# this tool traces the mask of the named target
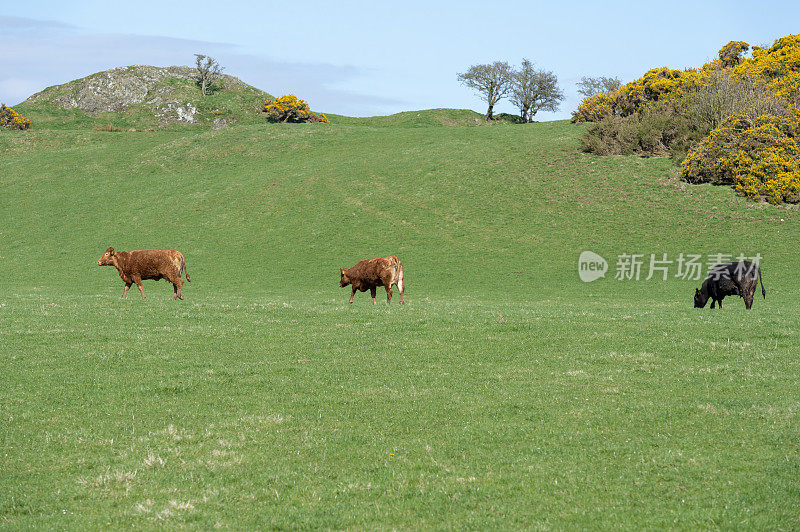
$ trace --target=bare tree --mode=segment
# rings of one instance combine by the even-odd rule
[[[769,115],[786,116],[788,112],[788,102],[778,97],[761,81],[749,78],[741,78],[726,70],[715,70],[710,72],[708,82],[696,92],[688,96],[688,109],[694,118],[709,129],[715,128],[727,117],[733,114],[740,114],[753,118],[762,115]]]
[[[513,80],[510,101],[520,109],[520,116],[524,122],[530,122],[539,110],[556,111],[560,102],[564,99],[564,95],[558,86],[557,76],[553,72],[534,69],[533,63],[527,59],[523,59],[521,69],[513,72]]]
[[[197,81],[201,88],[201,92],[203,96],[206,96],[209,88],[221,78],[222,70],[224,70],[214,58],[201,54],[194,54],[196,58]]]
[[[489,106],[485,118],[487,121],[493,119],[493,108],[496,103],[510,92],[512,84],[512,70],[507,62],[496,61],[490,64],[475,65],[471,66],[467,72],[458,74],[458,79],[462,84],[479,92],[483,100],[487,102]]]
[[[616,91],[621,85],[621,81],[615,77],[606,77],[602,76],[598,77],[584,77],[577,83],[578,89],[578,93],[585,97],[589,97],[601,93],[606,93]]]

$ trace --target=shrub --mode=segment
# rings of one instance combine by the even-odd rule
[[[772,203],[800,203],[800,113],[796,111],[788,117],[768,115],[751,118],[744,115],[733,115],[727,118],[704,139],[685,158],[682,169],[683,178],[690,183],[709,183],[733,186],[737,193],[751,199],[763,198]]]
[[[719,52],[719,59],[723,67],[735,66],[741,63],[742,59],[741,55],[747,51],[750,47],[748,43],[741,41],[731,41],[723,47]]]
[[[506,113],[500,113],[493,116],[493,120],[501,122],[508,122],[514,124],[522,124],[527,123],[525,119],[518,115]]]
[[[776,95],[786,100],[791,104],[796,106],[800,105],[800,34],[787,36],[777,39],[769,49],[754,48],[752,59],[743,61],[735,67],[735,72],[738,76],[762,79]]]
[[[30,128],[30,121],[28,118],[18,114],[11,108],[5,106],[5,104],[0,104],[0,127],[5,127],[12,130],[25,130]]]
[[[689,120],[668,107],[645,109],[640,113],[627,117],[611,115],[602,120],[591,125],[582,139],[582,147],[584,151],[601,155],[609,155],[613,154],[628,155],[634,154],[645,155],[671,156],[675,158],[682,158],[694,138],[699,136],[694,130]]]
[[[736,114],[742,114],[752,118],[764,115],[787,115],[789,105],[762,81],[757,78],[736,76],[732,69],[717,69],[709,72],[704,84],[697,90],[686,96],[686,108],[691,119],[709,130],[718,126],[726,117]]]
[[[766,49],[755,47],[751,58],[743,56],[751,47],[743,41],[730,41],[719,52],[719,58],[696,69],[677,70],[664,67],[651,69],[640,78],[624,85],[614,92],[602,93],[585,98],[573,115],[573,122],[609,122],[601,127],[592,127],[587,130],[583,145],[584,149],[595,153],[634,153],[661,155],[667,150],[678,162],[706,134],[721,124],[726,117],[736,114],[754,119],[760,116],[788,116],[791,109],[800,105],[800,34],[777,39],[772,47]],[[623,118],[631,123],[624,125],[617,118]],[[665,127],[660,135],[656,127]]]
[[[662,155],[668,153],[677,161],[683,160],[682,171],[684,180],[693,183],[711,183],[732,186],[740,194],[752,199],[763,198],[772,203],[800,203],[800,35],[790,35],[776,40],[770,48],[752,47],[752,57],[744,57],[750,46],[743,41],[731,41],[719,51],[719,58],[698,69],[677,70],[666,68],[651,69],[641,78],[620,87],[617,91],[594,95],[584,99],[573,117],[573,122],[595,122],[584,134],[583,150],[599,154],[639,154]]]
[[[581,141],[583,151],[600,155],[610,155],[614,154],[629,155],[636,153],[637,146],[635,124],[618,116],[610,115],[606,119],[593,123],[585,133]]]
[[[266,100],[262,107],[262,111],[266,113],[270,121],[284,123],[315,122],[330,123],[325,115],[313,113],[306,102],[293,95],[287,95],[273,100]]]
[[[613,104],[616,93],[598,93],[587,97],[583,99],[577,110],[573,112],[572,119],[572,123],[594,122],[598,122],[613,114]]]
[[[596,122],[613,115],[625,117],[633,115],[658,102],[665,103],[672,102],[674,107],[681,107],[678,103],[682,97],[704,85],[705,81],[708,77],[708,71],[695,69],[679,70],[662,67],[649,70],[643,77],[626,84],[615,91],[595,94],[583,99],[579,107],[573,114],[572,122]]]

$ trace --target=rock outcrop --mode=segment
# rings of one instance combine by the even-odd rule
[[[78,109],[92,116],[105,112],[124,113],[134,108],[147,108],[160,123],[177,123],[194,124],[199,122],[198,109],[199,89],[195,90],[196,69],[186,66],[174,66],[163,68],[144,65],[136,65],[111,69],[60,85],[48,88],[31,96],[26,102],[49,102],[63,109]],[[271,95],[252,87],[233,76],[223,74],[217,85],[218,90],[244,92],[253,96],[254,105]],[[209,116],[209,126],[213,122],[216,127],[224,127],[230,123],[235,122],[235,118],[222,119]]]

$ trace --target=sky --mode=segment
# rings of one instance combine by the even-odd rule
[[[627,83],[657,65],[675,68],[696,67],[716,57],[717,51],[730,40],[742,40],[754,45],[768,45],[781,36],[800,32],[800,2],[683,1],[659,2],[565,1],[351,1],[158,0],[117,1],[99,0],[0,0],[0,101],[12,106],[45,88],[111,68],[139,64],[159,66],[193,65],[195,52],[215,57],[227,73],[274,95],[293,94],[308,101],[313,111],[354,116],[370,116],[433,108],[466,108],[485,113],[486,105],[475,92],[459,84],[456,76],[475,64],[505,61],[516,67],[526,57],[539,69],[554,71],[566,96],[557,113],[541,112],[534,118],[541,121],[568,118],[580,101],[575,84],[584,76],[614,76]],[[495,112],[518,113],[507,100],[495,106]]]

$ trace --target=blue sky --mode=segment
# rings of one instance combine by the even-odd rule
[[[583,2],[485,1],[327,2],[305,1],[281,2],[181,0],[100,1],[3,0],[0,12],[0,100],[12,106],[41,89],[110,68],[135,64],[162,66],[192,64],[194,52],[215,56],[228,73],[277,96],[292,93],[309,101],[313,110],[356,116],[383,115],[402,111],[441,107],[468,108],[484,113],[485,105],[473,92],[459,85],[455,76],[473,64],[504,60],[515,65],[527,57],[539,68],[555,71],[567,97],[558,112],[537,114],[537,120],[566,119],[579,102],[575,84],[582,76],[616,76],[627,82],[655,66],[692,67],[715,57],[717,50],[730,40],[743,40],[752,44],[769,44],[780,36],[800,32],[800,2]],[[517,112],[506,101],[494,111]]]

